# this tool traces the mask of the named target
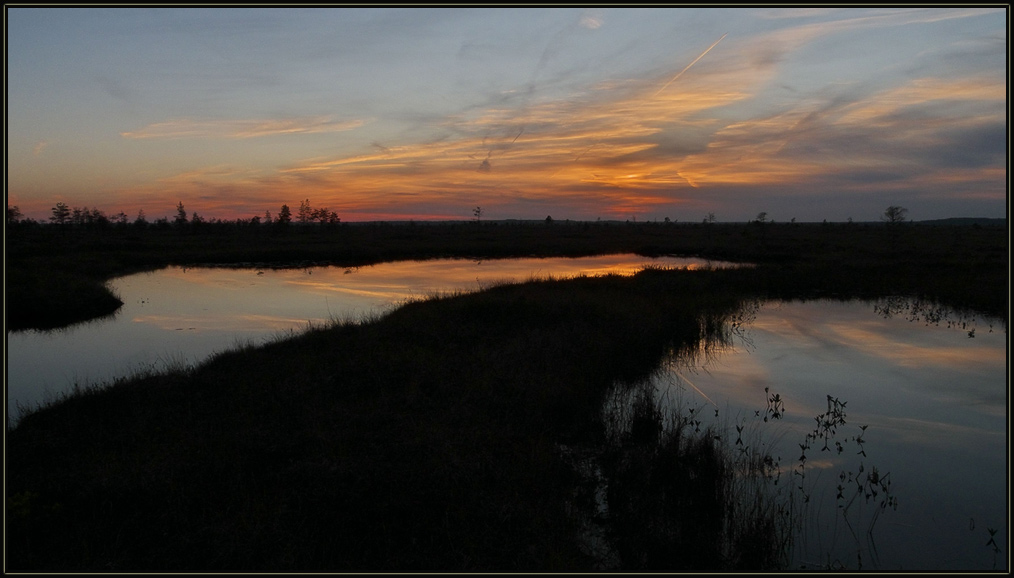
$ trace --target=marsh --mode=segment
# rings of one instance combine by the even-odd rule
[[[990,230],[770,227],[666,228],[649,226],[538,231],[533,237],[585,235],[586,243],[645,243],[631,233],[652,235],[658,250],[694,244],[704,261],[738,252],[740,264],[761,257],[755,267],[649,266],[651,258],[638,257],[624,275],[556,274],[544,268],[477,278],[491,258],[456,261],[464,287],[420,282],[426,263],[400,263],[399,282],[370,280],[369,263],[324,269],[256,268],[173,267],[119,279],[138,279],[139,294],[121,285],[122,313],[49,335],[63,336],[119,323],[149,332],[166,364],[123,376],[28,412],[8,433],[10,551],[23,568],[394,570],[561,570],[597,568],[601,561],[581,546],[571,491],[582,483],[559,448],[604,447],[606,402],[620,384],[648,384],[661,403],[678,397],[703,430],[726,440],[725,455],[736,458],[735,427],[751,432],[750,447],[769,449],[787,490],[800,456],[781,450],[781,441],[793,448],[830,395],[847,407],[847,427],[862,430],[864,462],[830,460],[811,444],[805,466],[810,516],[786,551],[771,550],[780,567],[891,569],[1003,569],[1006,553],[985,545],[1006,541],[1006,500],[999,488],[1006,438],[999,412],[1005,403],[1006,320],[996,279],[1005,276],[1004,242]],[[870,505],[850,509],[852,535],[820,480],[874,469],[896,499],[866,535]],[[659,562],[632,549],[630,532],[611,536],[623,548],[620,569],[759,569],[748,561],[723,557]],[[248,329],[247,297],[259,287],[272,297],[252,298],[262,334],[229,334],[191,359],[179,354],[181,343],[217,329]],[[198,301],[231,311],[205,321],[181,305],[196,285],[221,293]],[[284,285],[309,291],[316,314],[292,313],[278,296]],[[472,236],[478,228],[423,231],[392,227],[372,235]],[[166,256],[194,241],[177,235],[151,238]],[[784,405],[778,420],[755,422],[775,393]],[[377,293],[379,287],[397,296],[374,309],[354,300]],[[671,364],[702,347],[710,353],[695,366]],[[506,234],[497,240],[508,253],[529,241]],[[857,432],[841,432],[851,458]],[[243,254],[280,250],[277,240]],[[280,319],[299,320],[293,332],[275,323]],[[339,230],[346,251],[362,250]],[[972,261],[957,242],[978,247]],[[146,341],[134,333],[119,343]],[[149,290],[156,279],[166,291]],[[494,226],[479,234],[497,237]]]

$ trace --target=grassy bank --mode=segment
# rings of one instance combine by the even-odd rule
[[[616,378],[647,375],[672,342],[692,342],[700,336],[695,311],[658,306],[680,298],[648,283],[639,295],[626,279],[504,286],[484,293],[410,305],[376,322],[321,330],[258,350],[224,354],[199,369],[129,381],[25,417],[8,436],[8,495],[24,505],[24,513],[8,517],[8,563],[12,569],[73,570],[561,570],[591,567],[591,561],[576,547],[574,526],[563,508],[576,480],[558,455],[558,443],[593,443],[601,434],[600,410],[602,397]]]
[[[505,255],[558,251],[687,253],[762,263],[751,269],[703,271],[648,270],[629,278],[614,277],[517,283],[409,304],[379,319],[323,328],[274,344],[222,354],[199,367],[135,377],[69,398],[26,416],[7,435],[7,570],[19,571],[594,571],[603,560],[583,547],[575,491],[586,483],[560,448],[604,448],[611,441],[602,409],[617,382],[634,382],[650,374],[666,357],[721,334],[723,323],[751,299],[911,295],[1007,317],[1007,231],[930,228],[749,226],[665,228],[655,224],[625,228],[489,232],[493,227],[416,231],[340,230],[240,249],[208,244],[205,254],[180,235],[133,243],[87,241],[51,255],[56,264],[92,259],[99,276],[163,262],[228,262],[232,260],[269,261],[268,256],[342,262],[353,254],[427,256],[480,252],[484,235]],[[742,519],[740,526],[709,526],[706,544],[764,544],[750,557],[730,557],[730,548],[701,548],[686,527],[656,534],[632,530],[659,524],[660,511],[635,505],[651,492],[636,485],[638,462],[616,462],[616,500],[631,504],[609,524],[617,550],[617,570],[762,570],[778,563],[779,529],[770,518]],[[724,477],[695,475],[722,471],[721,450],[692,440],[660,445],[682,468],[669,469],[667,492],[689,497],[661,523],[684,517],[702,523],[725,506],[692,496],[720,496]]]

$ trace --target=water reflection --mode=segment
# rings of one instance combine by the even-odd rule
[[[805,532],[792,554],[793,567],[949,571],[1007,569],[1007,551],[995,557],[988,530],[997,529],[996,543],[1008,541],[1006,325],[972,316],[956,316],[927,303],[888,299],[873,303],[813,302],[762,303],[745,310],[724,340],[706,343],[690,358],[676,359],[653,379],[653,387],[666,399],[697,411],[695,419],[709,419],[747,444],[769,451],[776,462],[781,488],[792,492],[799,483],[809,500],[803,512]],[[116,279],[111,285],[125,303],[117,316],[53,332],[8,333],[8,415],[16,415],[18,403],[29,406],[80,383],[102,381],[140,369],[198,363],[214,352],[246,343],[256,343],[335,318],[350,319],[383,311],[403,301],[442,292],[476,290],[502,280],[536,277],[633,273],[649,262],[670,266],[703,266],[701,261],[670,259],[656,261],[629,255],[577,259],[403,262],[360,268],[265,269],[170,269]],[[889,480],[898,507],[876,514],[879,502],[858,501],[847,522],[840,516],[839,486],[860,479],[874,468]],[[814,417],[837,410],[845,414],[833,440],[806,437],[816,429]]]
[[[546,277],[567,278],[581,275],[632,274],[647,265],[692,268],[734,266],[728,263],[689,258],[665,257],[655,259],[628,254],[579,258],[516,259],[475,261],[448,259],[394,262],[359,268],[318,267],[294,269],[169,267],[158,271],[127,276],[109,282],[112,289],[124,303],[116,315],[56,331],[9,332],[7,336],[7,373],[8,419],[19,415],[18,406],[32,407],[74,387],[106,381],[140,371],[197,364],[214,353],[246,344],[257,344],[334,320],[355,320],[385,311],[405,301],[445,292],[477,290],[499,281]]]
[[[750,443],[763,446],[780,465],[783,491],[794,490],[797,505],[809,500],[800,511],[806,532],[800,535],[792,554],[793,568],[828,568],[949,571],[1006,569],[1006,551],[997,556],[988,542],[990,529],[997,530],[996,543],[1005,544],[1008,525],[1006,383],[1006,331],[1003,324],[972,316],[938,315],[945,310],[909,303],[902,316],[899,301],[873,303],[810,302],[764,303],[749,316],[735,339],[713,345],[691,359],[675,360],[652,380],[660,398],[695,409],[728,432],[751,431]],[[898,500],[880,507],[887,494],[882,490],[866,503],[867,487],[857,502],[844,500],[858,480],[867,480],[876,466],[878,479],[889,473],[890,495]],[[824,452],[825,439],[808,437],[833,409],[845,420]]]

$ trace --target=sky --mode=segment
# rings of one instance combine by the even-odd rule
[[[30,218],[47,221],[56,202],[117,214],[173,217],[180,201],[191,215],[229,220],[277,213],[283,203],[296,212],[301,202],[336,212],[343,221],[472,219],[478,206],[484,219],[553,219],[699,222],[711,213],[718,222],[750,221],[761,214],[774,221],[877,221],[891,204],[905,207],[911,220],[957,217],[1007,217],[1007,8],[686,8],[682,7],[500,8],[193,8],[39,8],[7,4],[6,8],[7,202]]]

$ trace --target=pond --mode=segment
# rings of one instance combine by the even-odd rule
[[[650,258],[629,254],[575,258],[535,258],[473,261],[456,259],[390,262],[367,267],[253,268],[174,267],[116,278],[108,284],[125,304],[112,316],[54,331],[7,332],[7,375],[8,421],[17,420],[21,407],[29,409],[74,389],[75,385],[83,387],[139,372],[197,365],[217,352],[280,338],[332,320],[354,320],[382,313],[410,299],[419,299],[443,292],[478,290],[499,281],[547,277],[562,278],[611,274],[631,275],[645,266],[684,267],[729,267],[730,263],[678,257]]]
[[[650,382],[661,398],[695,409],[727,433],[743,426],[743,439],[778,458],[781,488],[790,491],[800,484],[810,503],[799,511],[808,532],[797,539],[792,554],[793,567],[813,570],[825,568],[950,571],[1008,569],[1007,327],[1003,322],[974,317],[954,318],[904,300],[875,302],[770,302],[757,304],[730,343],[710,349],[702,359],[663,367]],[[499,281],[546,277],[634,273],[646,265],[698,267],[735,265],[676,258],[649,259],[631,254],[575,259],[528,259],[493,261],[441,260],[390,263],[353,269],[322,267],[303,269],[171,268],[114,279],[109,284],[125,303],[115,316],[59,330],[7,333],[8,420],[18,417],[18,407],[30,407],[74,388],[142,371],[196,365],[218,351],[279,338],[334,319],[359,319],[379,315],[406,301],[445,292],[477,290]],[[874,517],[878,502],[858,498],[843,517],[838,484],[867,475],[875,467],[890,479],[891,504]],[[832,400],[844,419],[828,451],[821,451],[825,438],[811,440],[805,451],[799,446],[815,428],[815,416],[829,412]],[[769,412],[776,394],[777,419]],[[992,538],[1001,550],[986,545]]]
[[[779,486],[768,486],[784,498],[792,497],[801,526],[791,555],[791,567],[804,570],[961,571],[1008,570],[1008,517],[1007,330],[1002,321],[963,316],[904,300],[871,301],[760,302],[729,341],[665,365],[648,381],[657,400],[669,415],[692,415],[724,436],[734,451],[765,451],[774,458]],[[875,467],[882,484],[867,484]]]

